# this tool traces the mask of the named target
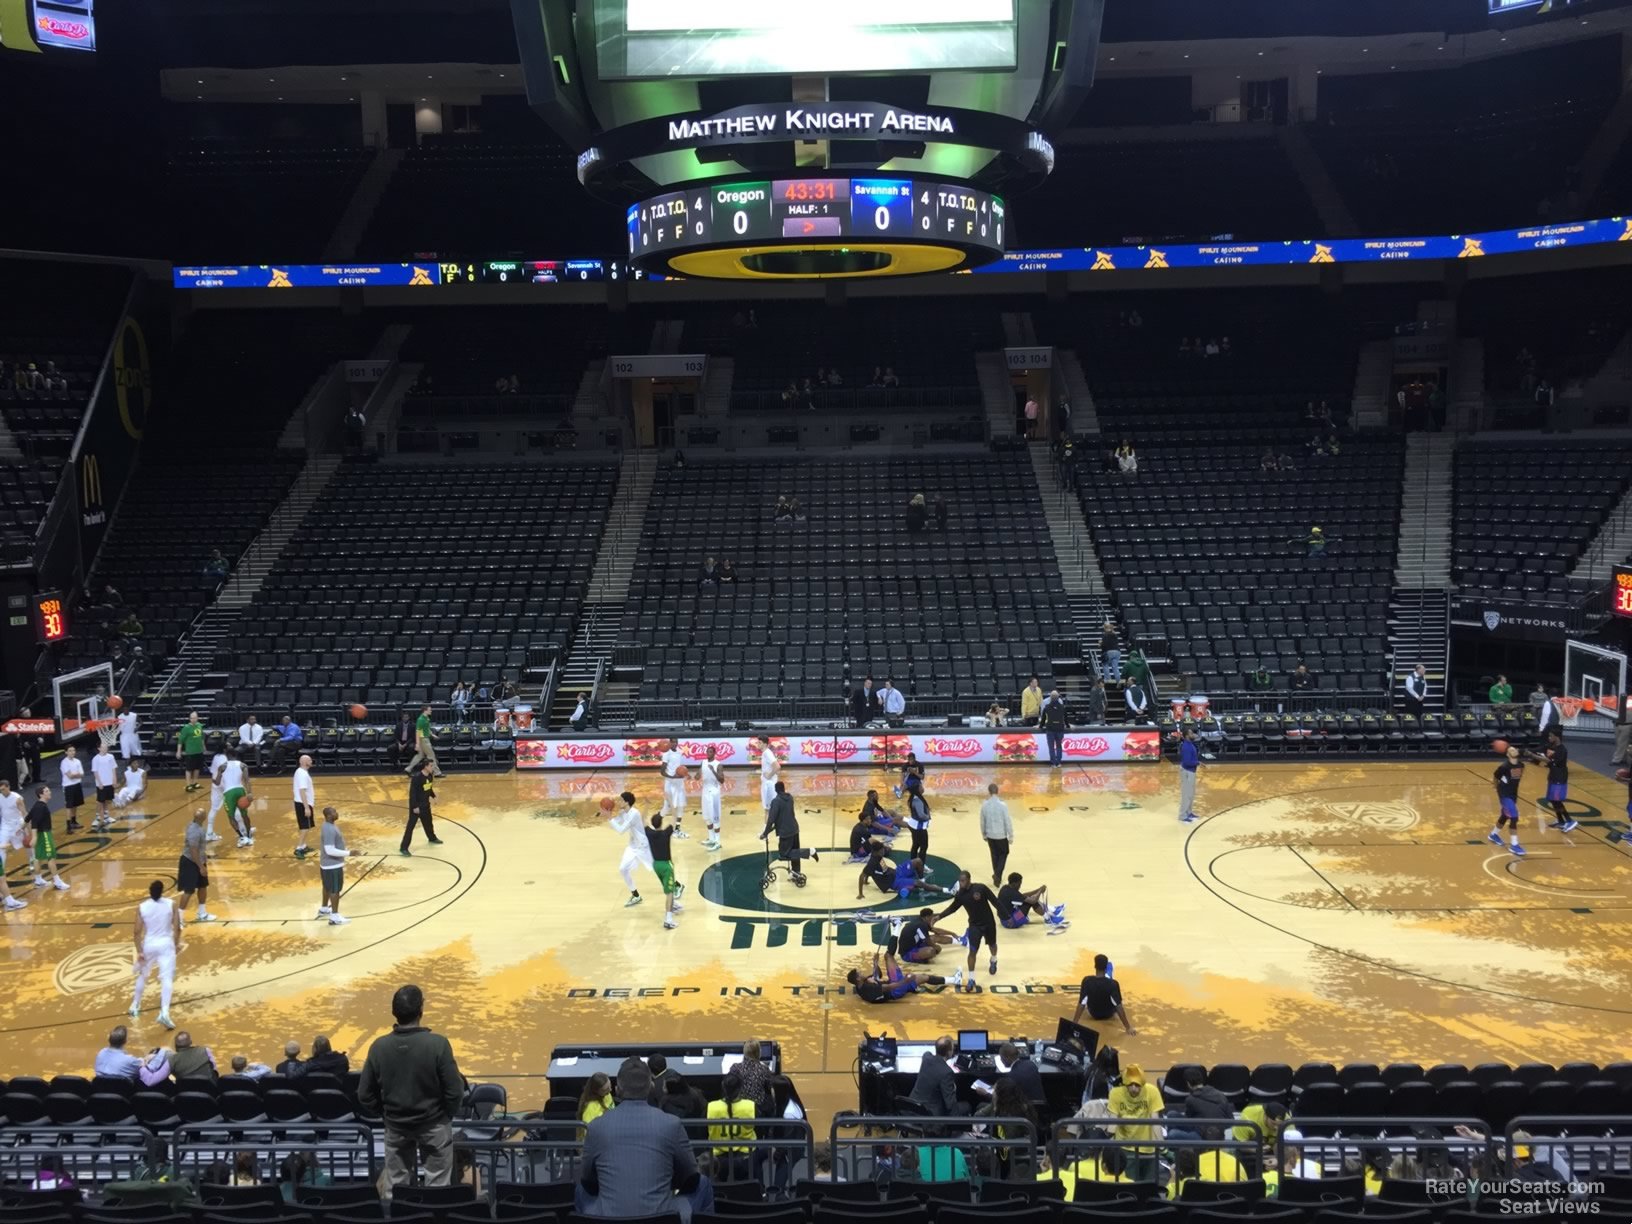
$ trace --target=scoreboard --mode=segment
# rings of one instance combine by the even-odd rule
[[[909,178],[822,177],[719,182],[660,195],[629,207],[626,216],[628,251],[633,259],[648,259],[696,249],[730,246],[797,246],[847,240],[872,243],[942,243],[991,258],[1003,252],[1006,207],[1002,198],[965,184]]]
[[[1611,610],[1614,615],[1625,618],[1632,618],[1632,566],[1618,564],[1614,568],[1611,586]]]

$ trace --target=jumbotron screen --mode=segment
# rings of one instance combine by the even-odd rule
[[[1016,0],[828,0],[816,5],[790,0],[595,0],[594,19],[598,75],[603,79],[697,78],[742,75],[823,74],[977,70],[1012,71],[1017,65]]]

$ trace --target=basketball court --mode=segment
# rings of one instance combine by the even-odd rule
[[[1625,826],[1626,786],[1578,767],[1569,804],[1581,827],[1570,836],[1545,831],[1535,770],[1524,784],[1524,860],[1490,845],[1493,758],[1461,762],[1203,766],[1196,825],[1176,821],[1177,771],[1171,766],[932,768],[932,878],[949,883],[961,867],[990,878],[976,812],[990,780],[1001,784],[1018,831],[1009,867],[1068,906],[1068,932],[1002,931],[1000,967],[980,995],[926,994],[889,1006],[866,1006],[844,989],[844,973],[887,936],[887,922],[854,919],[858,909],[918,909],[872,890],[857,902],[858,866],[844,864],[849,829],[869,785],[886,796],[895,776],[869,770],[788,771],[806,843],[824,851],[802,890],[781,877],[765,891],[757,770],[727,777],[724,851],[705,854],[695,780],[676,871],[689,884],[680,929],[665,932],[656,880],[641,876],[645,904],[629,909],[616,869],[624,840],[608,828],[597,800],[631,787],[649,817],[662,797],[655,771],[451,776],[437,785],[438,845],[396,854],[406,807],[404,778],[316,776],[319,805],[337,805],[350,846],[366,851],[348,872],[344,928],[318,920],[317,856],[297,862],[287,776],[257,782],[255,847],[213,844],[211,926],[188,925],[172,1015],[223,1062],[236,1052],[274,1063],[284,1041],[326,1032],[355,1059],[389,1023],[388,997],[403,980],[425,986],[428,1024],[449,1034],[468,1077],[506,1081],[514,1108],[542,1107],[549,1050],[560,1042],[776,1038],[820,1128],[834,1109],[855,1107],[855,1046],[863,1028],[919,1038],[962,1027],[1009,1035],[1051,1035],[1097,951],[1112,956],[1138,1036],[1106,1033],[1128,1061],[1158,1068],[1186,1059],[1464,1062],[1623,1058],[1632,1001],[1632,846],[1610,837]],[[152,878],[173,882],[184,826],[203,797],[166,778],[106,833],[62,837],[67,893],[41,895],[13,855],[11,885],[30,907],[6,917],[0,1020],[13,1071],[82,1073],[130,1003],[133,910]],[[153,994],[131,1042],[142,1050],[165,1041]]]

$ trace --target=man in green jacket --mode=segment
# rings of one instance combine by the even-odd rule
[[[1503,705],[1510,704],[1513,699],[1513,690],[1505,675],[1498,675],[1495,682],[1488,691],[1488,699],[1492,705]]]
[[[361,1074],[358,1099],[364,1113],[384,1119],[387,1180],[393,1187],[412,1183],[417,1163],[423,1163],[427,1186],[449,1186],[453,1162],[452,1121],[464,1096],[465,1086],[448,1039],[421,1026],[425,997],[417,984],[400,986],[391,1003],[395,1023],[390,1033],[375,1040],[370,1047]]]

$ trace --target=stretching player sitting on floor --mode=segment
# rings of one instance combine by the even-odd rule
[[[849,970],[846,980],[853,986],[858,997],[865,1002],[879,1004],[897,1001],[918,990],[921,984],[938,986],[945,985],[946,978],[934,975],[917,975],[904,973],[895,959],[897,940],[893,936],[883,952],[883,964],[881,969],[878,948],[873,953],[871,971],[864,976],[859,969]]]
[[[885,808],[878,799],[877,791],[870,789],[858,820],[867,823],[877,836],[892,837],[899,832],[901,826],[900,817],[895,811]]]
[[[944,947],[956,942],[955,937],[949,933],[936,930],[933,910],[925,907],[916,917],[906,920],[902,925],[896,938],[899,959],[914,963],[926,963],[938,956]]]
[[[875,836],[889,840],[897,834],[897,828],[886,816],[883,810],[876,803],[876,792],[869,791],[868,803],[860,813],[850,835],[850,861],[859,863],[868,857],[868,844]]]
[[[864,899],[866,884],[870,879],[882,892],[898,894],[903,899],[918,891],[935,891],[927,878],[927,869],[922,859],[905,860],[898,864],[885,857],[888,850],[883,844],[875,841],[868,846],[866,859],[858,879],[857,900]]]
[[[1048,907],[1046,886],[1022,892],[1022,874],[1012,871],[1007,878],[1007,884],[998,892],[997,903],[1000,923],[1006,928],[1014,929],[1028,924],[1033,913],[1042,918],[1045,924],[1053,928],[1062,928],[1068,924],[1064,918],[1065,904]]]

